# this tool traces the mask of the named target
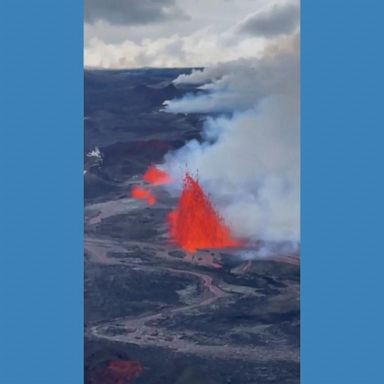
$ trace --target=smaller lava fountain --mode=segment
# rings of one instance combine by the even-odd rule
[[[147,182],[153,185],[158,185],[167,184],[171,182],[171,178],[169,174],[153,165],[151,165],[143,175],[143,179]]]
[[[133,198],[146,201],[148,205],[154,205],[157,201],[156,197],[152,192],[152,186],[156,186],[171,183],[171,178],[169,174],[153,165],[151,165],[146,171],[143,176],[143,180],[150,184],[145,187],[138,186],[134,186],[131,191],[131,195]]]
[[[134,186],[131,191],[131,194],[133,198],[147,201],[148,204],[150,205],[154,205],[156,202],[156,198],[152,193],[152,192],[146,189],[139,186]]]
[[[183,190],[180,197],[178,205],[175,209],[171,211],[168,218],[170,234],[171,238],[185,250],[189,252],[194,252],[198,249],[211,248],[224,248],[237,246],[241,243],[233,238],[229,229],[214,208],[208,197],[202,189],[198,181],[186,173],[184,180]]]

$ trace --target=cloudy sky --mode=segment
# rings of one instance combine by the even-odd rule
[[[295,33],[298,28],[299,19],[298,0],[124,0],[85,0],[84,24],[85,36],[84,63],[86,67],[107,68],[127,68],[148,66],[161,67],[208,66],[219,62],[260,57],[275,39],[281,46],[281,41]]]

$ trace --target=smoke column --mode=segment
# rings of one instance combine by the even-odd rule
[[[189,75],[182,75],[173,81],[175,85],[181,87],[185,84],[196,84],[205,92],[197,94],[187,94],[184,98],[165,101],[165,110],[171,113],[215,113],[217,117],[206,119],[201,141],[192,140],[179,150],[167,154],[163,166],[173,179],[180,181],[176,188],[181,188],[186,165],[190,172],[199,174],[199,181],[204,189],[211,197],[215,205],[235,236],[253,241],[261,241],[272,244],[287,243],[298,247],[300,239],[300,160],[299,127],[299,36],[297,31],[290,36],[273,40],[260,59],[234,61],[229,63],[218,64],[200,71],[194,71]]]

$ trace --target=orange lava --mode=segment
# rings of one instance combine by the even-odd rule
[[[147,170],[143,176],[143,179],[149,183],[150,183],[154,185],[158,185],[167,184],[171,182],[171,178],[169,174],[166,172],[160,169],[155,166],[151,165]]]
[[[133,198],[142,200],[146,200],[149,205],[154,205],[156,202],[156,197],[148,190],[144,188],[138,186],[134,186],[131,191],[131,194]]]
[[[117,360],[109,362],[109,363],[107,368],[111,375],[115,380],[116,384],[124,384],[132,382],[136,378],[140,375],[143,369],[140,363],[135,361],[125,360]]]
[[[189,252],[194,252],[198,249],[211,248],[223,248],[237,246],[241,244],[231,236],[230,230],[216,211],[207,196],[202,189],[198,181],[193,178],[187,173],[185,176],[183,190],[179,200],[178,206],[168,216],[170,234],[171,238],[185,250]]]

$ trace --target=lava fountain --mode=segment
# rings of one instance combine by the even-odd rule
[[[151,165],[143,175],[143,179],[149,183],[154,185],[158,185],[167,184],[171,182],[171,178],[169,174],[153,165]]]
[[[150,205],[154,205],[156,202],[156,197],[148,190],[139,186],[134,186],[131,191],[131,194],[133,198],[147,201],[148,204]]]
[[[150,205],[154,205],[157,201],[156,197],[152,192],[151,187],[159,185],[167,184],[171,182],[171,178],[169,174],[153,165],[151,165],[146,171],[143,176],[143,180],[148,183],[147,187],[134,186],[131,191],[131,196],[136,199],[144,200]]]
[[[238,246],[240,242],[234,239],[231,234],[230,230],[214,208],[207,195],[205,194],[198,181],[186,173],[184,180],[183,189],[177,207],[171,211],[168,217],[170,236],[172,240],[178,244],[185,250],[189,252],[194,252],[199,249],[208,248],[222,248]]]

